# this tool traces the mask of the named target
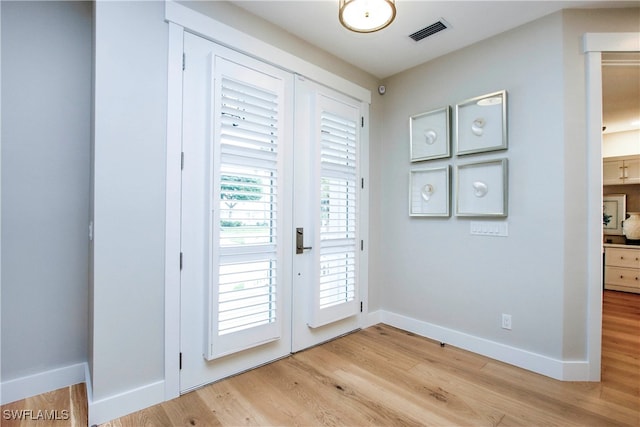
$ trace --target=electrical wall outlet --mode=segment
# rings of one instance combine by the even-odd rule
[[[512,328],[512,318],[510,314],[504,314],[503,312],[502,317],[502,328],[504,329],[511,330]]]

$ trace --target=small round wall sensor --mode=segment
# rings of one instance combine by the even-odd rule
[[[378,88],[378,91],[380,95],[384,95],[386,91],[386,87],[384,85],[380,85]]]

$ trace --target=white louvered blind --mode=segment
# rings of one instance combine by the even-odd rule
[[[323,110],[320,114],[320,213],[319,235],[320,239],[319,264],[319,281],[316,298],[315,317],[310,326],[320,326],[352,315],[356,313],[357,255],[358,247],[357,240],[358,208],[357,119]]]
[[[217,206],[211,222],[214,228],[212,246],[213,262],[211,290],[212,302],[210,324],[211,338],[209,352],[210,358],[219,357],[280,338],[279,276],[281,261],[278,237],[280,226],[278,214],[279,202],[280,157],[278,149],[280,102],[277,83],[254,71],[226,62],[226,67],[217,66],[227,70],[215,83],[219,94],[217,120],[218,143],[214,149],[212,206]]]

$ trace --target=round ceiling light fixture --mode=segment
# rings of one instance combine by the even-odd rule
[[[339,19],[342,25],[348,29],[355,32],[366,33],[374,32],[382,29],[388,26],[394,20],[396,15],[395,0],[339,0]]]

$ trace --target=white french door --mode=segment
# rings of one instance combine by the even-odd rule
[[[289,225],[291,208],[292,75],[276,68],[244,56],[191,34],[185,34],[185,69],[183,75],[183,143],[182,208],[181,337],[181,391],[185,391],[284,356],[290,353],[291,260],[291,230]]]
[[[298,76],[296,82],[295,172],[294,181],[294,220],[298,242],[302,238],[302,252],[294,255],[292,351],[298,351],[357,329],[361,307],[359,272],[361,251],[360,228],[361,176],[360,172],[361,118],[360,103],[350,98]]]
[[[290,353],[356,329],[360,310],[358,271],[359,265],[359,183],[360,103],[309,82],[294,82],[295,75],[187,33],[184,40],[185,62],[183,77],[183,122],[181,318],[180,333],[181,358],[180,389],[184,392],[285,356]],[[296,253],[296,242],[312,241],[311,248]]]

